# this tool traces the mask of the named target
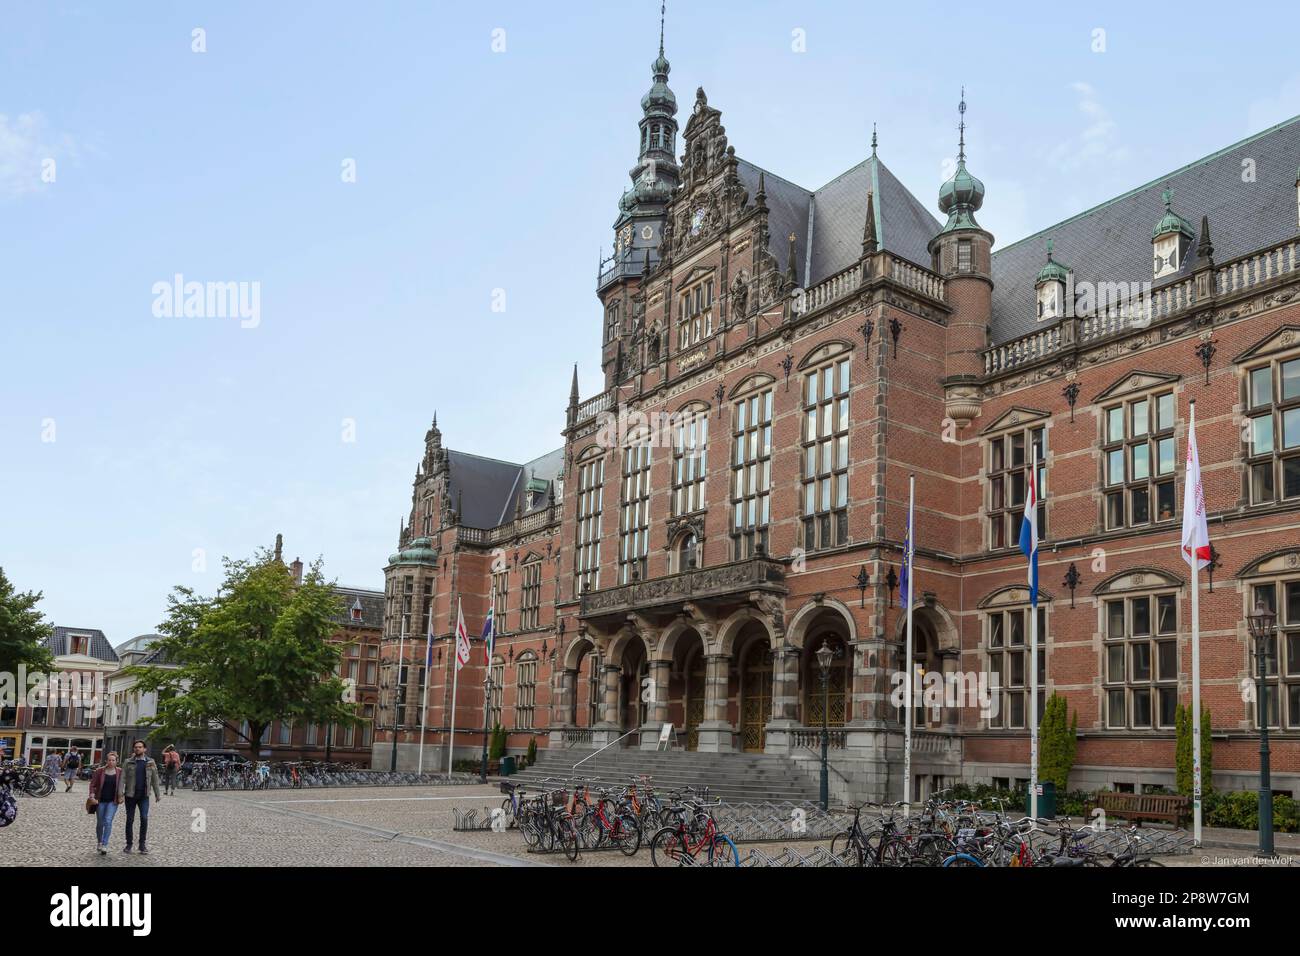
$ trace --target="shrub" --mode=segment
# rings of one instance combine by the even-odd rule
[[[499,759],[504,755],[506,744],[506,735],[504,730],[499,723],[492,728],[489,747],[489,759],[494,761]]]
[[[1068,778],[1074,762],[1077,748],[1077,711],[1072,721],[1067,724],[1067,704],[1065,698],[1058,694],[1054,694],[1046,701],[1039,731],[1041,744],[1039,766],[1039,780],[1053,782],[1059,795],[1068,787]]]
[[[525,766],[531,766],[536,763],[537,755],[536,737],[529,740],[525,757]]]

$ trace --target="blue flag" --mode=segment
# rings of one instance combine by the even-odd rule
[[[1028,560],[1027,580],[1030,591],[1031,605],[1036,608],[1038,597],[1038,544],[1036,476],[1031,473],[1025,507],[1024,518],[1021,525],[1019,547]]]

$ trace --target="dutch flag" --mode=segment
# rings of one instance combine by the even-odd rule
[[[1021,525],[1019,547],[1028,560],[1027,579],[1030,591],[1031,605],[1036,608],[1038,595],[1038,543],[1037,510],[1038,498],[1036,488],[1036,460],[1031,470],[1025,505],[1024,518]]]

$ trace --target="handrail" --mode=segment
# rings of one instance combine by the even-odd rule
[[[580,760],[571,767],[571,774],[576,771],[577,767],[589,760],[635,733],[640,733],[640,728],[636,728],[628,732],[607,744]]]

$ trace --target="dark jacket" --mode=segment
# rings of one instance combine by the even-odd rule
[[[128,756],[120,768],[124,771],[124,795],[133,799],[140,798],[148,798],[150,788],[156,798],[161,799],[160,784],[160,778],[155,761],[151,758],[146,758],[146,781],[145,792],[141,794],[135,794],[136,779],[135,756]]]
[[[105,775],[105,767],[100,767],[95,770],[90,780],[89,793],[95,800],[99,801]],[[120,804],[124,802],[124,783],[126,775],[123,769],[120,765],[117,769],[117,782],[115,803]]]

